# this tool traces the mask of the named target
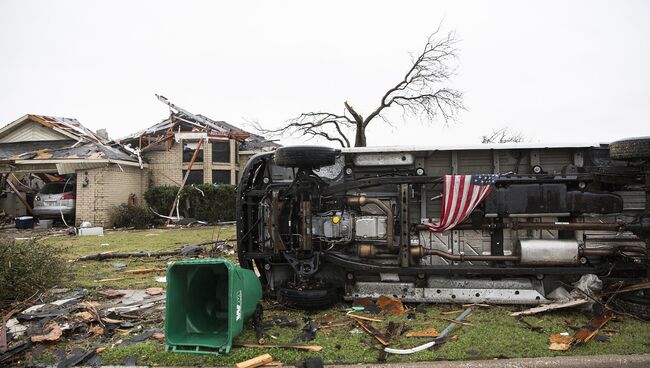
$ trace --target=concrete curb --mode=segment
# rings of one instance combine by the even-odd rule
[[[650,354],[641,354],[637,355],[611,355],[589,356],[571,356],[551,357],[529,358],[505,359],[462,361],[440,361],[408,363],[373,364],[335,365],[327,365],[327,367],[340,368],[368,368],[372,367],[389,368],[422,368],[426,367],[437,368],[537,368],[545,367],[594,368],[604,368],[624,366],[627,368],[643,368],[650,367]]]

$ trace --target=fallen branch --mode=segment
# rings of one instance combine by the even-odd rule
[[[266,345],[254,344],[237,344],[233,346],[239,347],[254,348],[280,348],[293,349],[304,350],[313,352],[317,352],[322,350],[322,346],[312,345],[300,345],[290,344],[276,345],[272,345],[264,344]]]
[[[134,274],[142,274],[160,272],[164,272],[168,270],[165,268],[146,268],[148,269],[143,269],[127,270],[123,271],[123,273]]]
[[[148,257],[158,257],[178,255],[180,254],[181,249],[171,251],[149,252],[134,252],[126,253],[104,252],[96,254],[89,255],[78,258],[77,261],[99,261],[107,259],[137,258]]]
[[[357,324],[364,330],[369,334],[382,345],[386,346],[389,344],[387,340],[388,340],[388,336],[386,336],[372,326],[368,324],[367,324],[360,320],[356,320]]]

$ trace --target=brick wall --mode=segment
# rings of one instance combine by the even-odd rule
[[[174,143],[172,147],[168,150],[151,151],[144,153],[144,159],[149,165],[149,177],[148,184],[152,186],[168,185],[179,186],[183,181],[182,170],[187,169],[189,165],[182,162],[182,143]],[[197,161],[192,165],[192,170],[203,170],[204,183],[213,183],[212,170],[228,170],[231,174],[231,184],[237,184],[238,177],[237,176],[241,163],[238,163],[236,144],[236,140],[230,140],[230,163],[212,163],[212,143],[208,142],[203,144],[203,161]]]
[[[175,186],[180,186],[182,179],[182,171],[183,167],[182,160],[182,144],[174,143],[172,147],[168,150],[152,151],[144,154],[145,161],[149,164],[149,178],[147,185],[152,186],[170,185]]]
[[[77,177],[76,222],[89,221],[95,226],[109,226],[109,209],[127,202],[131,193],[135,194],[137,204],[144,203],[143,194],[147,187],[149,172],[148,168],[142,170],[137,167],[111,165],[107,167],[87,170],[77,170]]]

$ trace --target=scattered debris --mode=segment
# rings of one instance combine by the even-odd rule
[[[385,314],[394,315],[402,314],[406,311],[400,299],[396,297],[381,295],[377,300],[375,304],[379,307],[381,314]]]
[[[46,341],[56,341],[62,336],[63,332],[59,325],[55,322],[51,322],[51,323],[47,325],[47,334],[31,336],[30,340],[34,343]]]
[[[385,352],[394,354],[405,355],[412,354],[420,351],[425,350],[433,346],[442,344],[447,342],[447,341],[455,339],[455,337],[446,338],[446,336],[456,324],[464,319],[468,315],[473,311],[474,307],[469,307],[453,320],[455,321],[447,326],[440,334],[437,338],[432,341],[410,349],[398,349],[386,347],[384,350]]]
[[[378,319],[361,316],[354,314],[353,314],[350,312],[349,312],[345,314],[347,315],[347,316],[358,320],[362,320],[372,322],[382,322],[382,320]]]
[[[264,354],[248,360],[243,362],[238,363],[234,366],[237,368],[253,368],[257,367],[262,366],[273,361],[272,355],[268,354]]]
[[[112,289],[105,289],[107,290],[102,290],[98,291],[99,294],[106,297],[111,298],[115,298],[120,297],[125,295],[124,292],[119,291]]]
[[[124,273],[133,274],[142,274],[160,272],[165,272],[168,270],[165,268],[148,268],[146,269],[142,269],[128,270],[124,271]]]
[[[99,283],[107,282],[118,281],[126,279],[125,277],[120,277],[116,278],[108,278],[104,279],[94,280],[94,282]]]
[[[237,347],[256,348],[265,348],[263,349],[272,348],[278,348],[293,349],[317,352],[322,350],[322,346],[312,345],[287,344],[276,345],[263,344],[236,344],[232,345]]]
[[[302,330],[303,331],[302,333],[298,338],[299,341],[310,341],[316,338],[316,331],[317,333],[319,327],[317,322],[313,320],[309,320],[305,325]]]
[[[586,299],[579,299],[577,300],[573,300],[566,302],[554,303],[548,304],[541,306],[528,309],[523,311],[510,313],[512,314],[509,315],[515,317],[520,316],[531,315],[553,310],[568,308],[571,308],[584,305],[590,302]]]
[[[541,333],[545,332],[544,331],[543,327],[539,326],[534,326],[521,317],[516,317],[516,320],[523,325],[528,329],[534,332]]]
[[[598,333],[606,323],[612,319],[613,315],[612,311],[606,311],[603,315],[593,318],[584,326],[580,328],[571,337],[568,333],[554,334],[549,337],[550,347],[549,345],[549,350],[560,351],[564,351],[569,349],[573,346],[579,344],[586,344],[593,338],[598,335]],[[602,341],[606,341],[609,339],[605,336],[599,340]]]
[[[324,367],[323,360],[319,357],[311,357],[307,358],[302,361],[297,362],[295,365],[298,368],[320,368]]]
[[[439,336],[439,332],[434,328],[428,328],[426,329],[409,332],[405,335],[408,337],[437,337]]]
[[[146,289],[146,293],[149,295],[158,295],[163,293],[164,291],[164,289],[159,287],[151,287],[153,288],[148,288]]]
[[[441,317],[437,317],[436,319],[450,322],[462,325],[472,326],[472,323],[468,322],[461,321],[453,319]]]
[[[76,348],[72,350],[71,354],[60,361],[57,366],[59,368],[65,368],[74,366],[83,362],[87,360],[96,354],[96,349],[92,349],[86,350],[80,348]]]
[[[385,334],[379,331],[370,324],[365,322],[361,320],[356,320],[357,324],[365,331],[369,334],[383,346],[387,346],[388,345],[389,337]]]
[[[612,311],[606,311],[603,315],[593,318],[583,327],[574,334],[574,344],[584,344],[589,342],[599,331],[604,325],[612,319],[613,315]]]

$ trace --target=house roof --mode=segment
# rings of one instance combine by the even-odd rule
[[[99,136],[84,126],[77,119],[28,114],[0,129],[0,138],[22,128],[25,123],[33,122],[60,134],[53,136],[53,140],[38,140],[38,137],[27,137],[25,141],[15,141],[0,143],[0,160],[18,163],[64,162],[68,160],[75,160],[104,161],[109,160],[139,164],[138,158],[130,154],[120,145],[114,142],[110,142]]]
[[[27,114],[0,129],[0,137],[1,137],[25,124],[29,122],[34,122],[52,130],[62,135],[74,140],[101,143],[107,142],[106,140],[97,135],[92,131],[81,124],[77,119],[62,117],[57,117],[31,114]]]
[[[200,114],[194,114],[172,103],[166,97],[157,95],[158,99],[169,106],[171,112],[170,117],[150,127],[122,138],[117,141],[128,144],[138,143],[136,145],[141,146],[141,138],[146,137],[151,140],[150,144],[148,140],[146,145],[157,145],[172,138],[176,132],[180,131],[184,132],[193,131],[207,133],[208,137],[225,137],[235,139],[241,142],[244,149],[259,149],[263,147],[278,147],[279,145],[269,141],[259,135],[254,134],[223,121],[214,120]],[[147,147],[141,147],[145,152]]]

